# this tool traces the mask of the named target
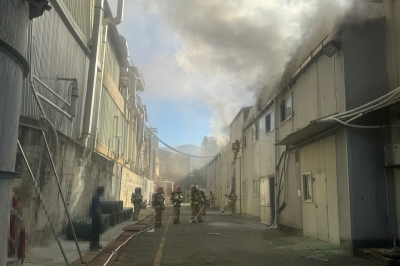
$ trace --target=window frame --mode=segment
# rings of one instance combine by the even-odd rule
[[[260,139],[260,133],[259,135],[260,129],[260,125],[259,121],[258,121],[254,123],[252,127],[252,143],[258,142],[256,141]]]
[[[314,188],[313,183],[314,185],[314,179],[311,172],[306,172],[301,174],[301,179],[302,197],[302,201],[305,203],[309,203],[314,201]],[[311,191],[311,193],[308,192]],[[306,185],[307,183],[307,187]]]
[[[260,196],[260,180],[258,179],[253,179],[252,182],[253,180],[252,184],[253,188],[253,196]]]
[[[242,181],[242,188],[243,196],[247,196],[248,194],[248,187],[247,180],[243,180],[245,181]]]
[[[265,129],[267,135],[269,133],[275,129],[275,113],[272,109],[270,112],[265,115],[264,119],[265,125]],[[267,117],[269,117],[269,123],[267,126]],[[267,129],[270,128],[269,130]]]
[[[290,93],[283,99],[284,100],[280,102],[279,106],[280,118],[280,122],[281,124],[288,120],[292,117],[293,111],[293,100],[292,93]],[[291,98],[290,105],[291,103],[290,114],[286,114],[287,107],[287,101],[290,97],[290,100]]]

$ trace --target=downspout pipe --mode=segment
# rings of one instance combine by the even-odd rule
[[[278,229],[278,203],[279,201],[278,184],[279,167],[278,158],[279,149],[278,145],[275,145],[275,170],[274,187],[275,185],[274,194],[275,199],[274,206],[274,222],[272,226],[273,229]],[[275,144],[278,140],[278,128],[276,125],[276,120],[274,125],[275,129]],[[277,102],[275,97],[274,102],[274,109],[276,113],[277,107]]]
[[[93,30],[91,42],[91,49],[89,65],[87,86],[85,104],[84,111],[84,115],[82,125],[81,135],[78,141],[86,145],[86,142],[91,132],[92,116],[95,93],[97,73],[98,56],[99,50],[99,45],[101,33],[101,27],[103,14],[104,4],[104,0],[96,0],[94,8],[94,15]]]
[[[117,16],[114,18],[107,18],[103,20],[104,4],[104,0],[96,0],[94,10],[94,18],[92,40],[90,59],[88,75],[87,89],[86,96],[84,114],[84,119],[83,117],[81,136],[78,141],[86,145],[87,140],[91,133],[92,122],[93,116],[93,110],[96,91],[97,68],[99,57],[101,30],[102,26],[111,24],[116,25],[122,22],[123,14],[124,0],[119,0],[118,5]],[[105,32],[105,36],[107,39],[107,32]]]
[[[105,58],[107,49],[108,27],[110,25],[117,25],[121,23],[123,18],[123,14],[124,0],[119,0],[118,5],[117,16],[114,18],[110,17],[106,18],[102,21],[103,33],[101,40],[102,38],[101,65],[101,73],[99,90],[99,96],[96,120],[97,118],[96,124],[93,141],[93,148],[97,147],[96,146],[97,138],[97,131],[100,125],[100,113],[102,97],[103,87],[103,80],[104,74]]]

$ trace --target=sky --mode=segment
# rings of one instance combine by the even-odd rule
[[[172,147],[188,144],[199,146],[205,136],[214,136],[222,146],[229,140],[228,127],[242,107],[253,105],[261,93],[269,89],[271,84],[277,80],[283,72],[285,65],[304,38],[318,27],[331,27],[356,1],[342,0],[152,0],[125,0],[124,20],[117,26],[119,33],[127,39],[130,56],[134,63],[143,74],[146,86],[145,91],[139,94],[148,111],[148,126],[157,128],[159,138]],[[114,15],[118,0],[108,0]]]

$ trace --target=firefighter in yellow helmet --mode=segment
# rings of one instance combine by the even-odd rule
[[[141,208],[141,206],[143,202],[143,197],[141,194],[141,189],[140,187],[136,187],[134,191],[131,196],[131,202],[134,206],[133,220],[138,221],[139,216]]]
[[[152,198],[152,204],[154,207],[156,212],[155,221],[155,227],[162,227],[162,211],[166,210],[165,209],[164,200],[164,195],[163,188],[161,187],[157,187],[156,193],[153,193]]]
[[[182,201],[183,203],[183,198],[180,186],[176,186],[175,191],[172,191],[170,198],[170,201],[173,206],[173,223],[176,224],[180,224],[179,218],[180,212],[180,208]]]
[[[189,196],[191,205],[192,217],[190,221],[191,222],[195,223],[196,222],[204,222],[201,218],[201,214],[200,203],[203,201],[199,190],[194,185],[191,187],[191,191]]]

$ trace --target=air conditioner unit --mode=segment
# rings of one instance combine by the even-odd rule
[[[400,143],[396,144],[393,144],[385,146],[384,151],[385,166],[398,165],[400,165]]]

